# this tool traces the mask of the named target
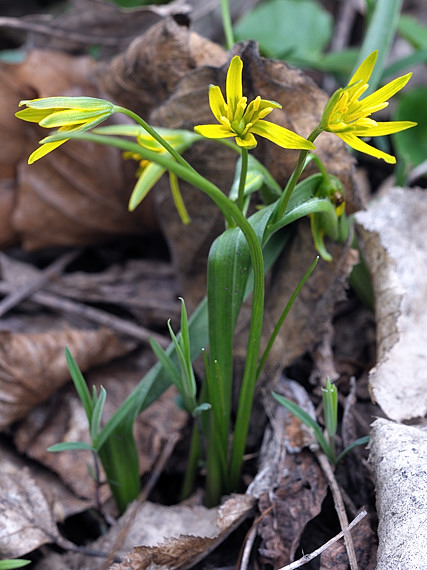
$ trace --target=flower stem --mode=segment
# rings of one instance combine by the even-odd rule
[[[152,127],[138,115],[132,111],[126,108],[119,106],[114,106],[114,111],[118,113],[122,113],[130,117],[146,130],[147,133],[151,135],[154,139],[166,149],[175,160],[183,166],[185,166],[195,172],[193,168],[172,146],[162,137],[158,134],[156,130]]]
[[[310,151],[308,150],[301,150],[297,164],[286,186],[278,203],[276,216],[274,221],[277,221],[281,219],[285,212],[292,193],[299,179],[304,168],[306,158]],[[313,142],[322,131],[323,129],[318,125],[310,134],[306,139]]]
[[[248,151],[246,148],[242,148],[241,159],[241,166],[240,179],[239,183],[237,204],[240,210],[243,211],[244,205],[244,193],[247,175],[248,163]]]

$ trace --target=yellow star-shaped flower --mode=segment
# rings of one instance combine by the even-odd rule
[[[390,82],[371,94],[360,100],[360,98],[369,86],[368,82],[374,67],[377,56],[377,51],[373,51],[363,62],[357,70],[345,88],[338,89],[330,98],[324,110],[320,125],[322,130],[334,133],[351,147],[359,151],[384,160],[389,163],[393,164],[397,161],[394,156],[377,149],[363,141],[360,137],[370,137],[386,135],[401,131],[417,125],[414,121],[403,121],[377,122],[370,118],[371,114],[387,107],[389,99],[406,85],[412,74],[409,73]]]
[[[83,132],[99,124],[114,113],[116,107],[106,100],[89,97],[51,97],[20,101],[19,106],[26,105],[25,109],[19,111],[14,115],[23,120],[36,123],[43,127],[52,129],[58,127],[58,132],[73,133]],[[40,141],[41,146],[29,156],[28,163],[30,164],[41,158],[70,139],[65,137],[53,142]]]
[[[220,124],[216,125],[197,125],[193,130],[207,138],[217,139],[233,137],[238,145],[247,149],[252,149],[258,144],[254,135],[261,136],[270,140],[279,146],[290,149],[301,149],[314,150],[314,145],[299,135],[283,127],[264,120],[267,115],[275,108],[281,108],[280,104],[273,101],[263,100],[259,95],[247,105],[247,98],[242,95],[242,76],[243,62],[239,56],[235,56],[231,61],[227,74],[226,83],[226,102],[219,86],[211,85],[209,89],[209,103],[214,116]]]

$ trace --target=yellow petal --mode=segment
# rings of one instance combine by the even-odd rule
[[[238,146],[243,147],[249,150],[255,148],[257,144],[257,142],[255,138],[252,133],[246,133],[246,134],[239,136],[235,138],[235,141]]]
[[[64,143],[70,139],[64,139],[64,140],[48,143],[42,144],[37,150],[32,153],[28,159],[28,164],[31,164],[43,157],[57,148]]]
[[[227,106],[224,100],[221,90],[218,86],[211,85],[209,88],[209,102],[212,112],[217,120],[220,122],[220,117],[228,115]]]
[[[350,80],[348,84],[349,86],[361,81],[363,84],[368,82],[374,68],[377,57],[378,52],[379,51],[375,50],[364,60]]]
[[[207,138],[211,138],[215,139],[220,138],[226,138],[235,136],[236,134],[234,131],[221,125],[199,125],[194,127],[195,132]]]
[[[97,117],[105,114],[97,110],[89,112],[79,109],[74,110],[65,110],[51,113],[40,121],[39,125],[48,128],[52,128],[62,126],[67,126],[84,123],[89,119]]]
[[[385,160],[388,164],[395,164],[396,162],[395,157],[377,149],[374,147],[366,143],[353,134],[346,133],[344,134],[338,134],[339,137],[347,144],[353,148],[358,151],[375,157],[381,159]]]
[[[112,110],[114,106],[112,103],[101,99],[89,97],[69,97],[59,96],[57,97],[40,98],[31,100],[24,100],[19,103],[19,106],[25,105],[28,107],[36,109],[72,109],[95,110],[95,109],[102,110]]]
[[[291,149],[301,149],[314,150],[315,147],[312,142],[305,139],[299,135],[285,128],[270,122],[262,120],[255,123],[251,128],[251,132],[259,135],[270,140],[279,146]]]
[[[357,129],[351,133],[357,136],[380,136],[387,135],[399,132],[415,126],[418,124],[416,122],[408,121],[391,121],[389,122],[381,122],[376,124],[376,126],[365,128]]]
[[[234,117],[239,101],[243,98],[242,87],[242,76],[243,62],[239,56],[234,56],[231,62],[227,73],[226,84],[226,97],[230,112],[230,117]]]
[[[404,87],[412,76],[412,73],[409,73],[404,76],[398,78],[390,82],[378,90],[364,98],[360,102],[362,105],[360,109],[360,114],[365,115],[366,110],[373,106],[379,105],[390,99],[393,95]]]
[[[52,109],[38,109],[26,108],[15,113],[15,116],[20,119],[30,122],[40,123],[40,121],[52,113]]]

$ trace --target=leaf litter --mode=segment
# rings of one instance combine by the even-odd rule
[[[107,96],[124,105],[128,103],[155,124],[189,128],[208,119],[209,107],[200,103],[209,83],[220,84],[225,74],[227,55],[218,45],[203,39],[190,30],[185,20],[174,18],[147,25],[150,30],[132,43],[108,62],[95,63],[91,58],[46,50],[31,50],[25,63],[15,66],[0,64],[5,115],[0,114],[0,128],[9,134],[0,166],[2,177],[0,209],[2,248],[14,243],[28,250],[69,245],[96,245],[126,233],[139,236],[142,242],[160,227],[171,251],[173,272],[193,307],[201,297],[204,285],[203,276],[208,246],[221,227],[205,199],[183,184],[182,190],[193,220],[192,232],[183,231],[170,200],[168,185],[161,181],[152,200],[130,215],[125,208],[134,180],[135,165],[121,163],[118,153],[77,143],[67,144],[35,171],[24,164],[29,150],[40,137],[40,130],[8,122],[21,98],[57,94]],[[297,552],[298,543],[308,549],[326,486],[313,455],[301,448],[307,446],[300,425],[286,426],[283,442],[283,421],[276,419],[277,412],[270,412],[269,420],[274,434],[262,451],[280,461],[269,480],[274,490],[257,496],[266,513],[261,535],[266,559],[278,563]],[[277,383],[282,369],[304,375],[307,357],[314,359],[308,367],[343,370],[343,364],[331,361],[338,339],[331,336],[337,300],[344,299],[346,279],[357,257],[348,245],[329,245],[334,257],[334,267],[325,265],[291,313],[292,325],[286,326],[261,387],[265,393]],[[116,568],[189,568],[220,542],[216,520],[217,511],[207,514],[203,507],[181,505],[169,507],[145,503],[137,508],[142,523],[131,525],[121,553],[129,557]],[[83,461],[84,472],[72,472],[78,460],[71,454],[52,455],[45,452],[47,446],[64,438],[85,437],[85,419],[79,412],[79,403],[65,377],[37,405],[35,401],[24,402],[23,420],[9,428],[18,451],[58,473],[77,495],[93,501],[93,485]],[[236,47],[251,69],[248,89],[284,103],[277,121],[306,135],[319,114],[326,97],[308,77],[282,63],[262,59],[251,42]],[[145,284],[130,290],[113,271],[100,274],[93,293],[90,283],[93,275],[76,275],[71,271],[41,285],[39,291],[19,306],[24,318],[40,305],[40,293],[57,294],[62,287],[77,302],[111,303],[116,282],[121,287],[117,302],[121,310],[140,311],[151,327],[146,307],[157,308],[166,302],[174,305],[167,295],[157,297],[150,288],[151,305],[126,302],[126,296],[144,298]],[[168,434],[182,431],[184,423],[179,414],[167,423],[174,397],[171,392],[157,407],[150,408],[137,431],[142,472],[149,473]],[[47,498],[26,470],[14,493],[20,497],[30,488],[34,502],[23,500],[17,525],[34,529],[35,542],[28,540],[26,552],[46,542],[61,542]],[[302,222],[288,252],[269,279],[271,312],[287,301],[292,281],[311,264],[312,247],[307,228]],[[141,356],[127,369],[124,361],[88,372],[88,384],[107,385],[109,413],[115,408],[150,364],[152,358],[142,349]],[[354,163],[338,140],[326,137],[318,140],[322,159],[345,184],[350,210],[359,210],[362,201],[354,184]],[[214,178],[226,186],[231,180],[235,158],[223,147],[203,153],[204,142],[187,152],[190,162],[208,178]],[[170,534],[159,522],[160,536],[153,545],[144,543],[142,530],[156,527],[154,515],[172,521],[174,509],[183,525],[181,534],[188,535],[191,523],[207,520],[206,535],[172,539],[163,544],[164,537],[177,535],[177,525]],[[63,568],[100,568],[100,559],[76,554],[50,554],[38,567]],[[282,183],[292,166],[295,155],[289,152],[289,164],[267,144],[259,146],[260,157]],[[370,544],[364,567],[370,568],[375,557],[374,521],[365,521],[354,544]],[[340,543],[322,557],[322,568],[337,567],[345,563]],[[236,496],[238,514],[224,535],[252,511],[253,498]],[[111,527],[103,554],[126,526],[126,514]],[[337,469],[337,476],[347,487],[351,478],[351,463]],[[4,338],[17,338],[21,348],[31,346],[34,338],[9,332]],[[257,433],[266,424],[265,404],[256,411]],[[41,347],[59,334],[56,330],[35,338]],[[32,526],[34,507],[43,513],[42,524]],[[95,156],[106,168],[92,172],[90,162]],[[98,331],[74,331],[81,341],[89,333],[95,337]],[[239,325],[243,340],[247,321],[244,311]],[[299,338],[295,331],[302,326],[308,331],[307,338]],[[290,91],[298,86],[302,93],[291,102]],[[369,488],[369,472],[365,465],[362,471],[365,485]],[[352,430],[361,425],[360,418],[352,418]],[[356,507],[349,502],[348,509],[355,515]],[[80,314],[79,325],[89,322]],[[189,521],[183,515],[186,508],[190,514]],[[108,505],[108,492],[101,499]],[[296,503],[287,500],[292,492]],[[156,328],[161,317],[154,317]],[[154,271],[155,263],[145,271]]]

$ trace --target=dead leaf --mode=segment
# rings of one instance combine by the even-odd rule
[[[362,237],[364,250],[371,270],[375,295],[378,355],[378,363],[370,373],[370,382],[375,400],[391,419],[399,421],[425,416],[427,412],[427,376],[425,367],[427,339],[427,315],[424,309],[427,302],[427,287],[426,283],[427,265],[425,246],[427,239],[425,221],[427,214],[427,196],[422,189],[411,189],[393,188],[380,198],[371,203],[367,211],[358,213],[356,217]]]
[[[82,369],[83,370],[129,352],[130,346],[123,343],[110,331],[106,329],[95,331],[72,330],[64,331],[52,331],[48,333],[23,334],[0,331],[0,430],[23,417],[39,403],[45,400],[71,379],[65,359],[64,347],[68,346]]]
[[[0,178],[16,181],[16,194],[13,199],[3,192],[5,197],[0,216],[10,215],[10,205],[13,201],[10,234],[4,235],[1,248],[20,235],[26,248],[31,249],[63,244],[68,245],[98,242],[119,234],[144,234],[157,228],[149,198],[136,213],[129,213],[127,207],[128,199],[133,188],[136,164],[124,163],[119,150],[87,143],[71,141],[32,166],[27,165],[27,158],[47,132],[33,123],[26,123],[15,118],[19,100],[56,95],[79,96],[101,96],[94,83],[95,61],[88,57],[73,57],[58,52],[32,50],[22,64],[13,64],[0,63],[0,95],[6,99],[0,113],[0,129],[6,141],[5,151],[0,160]]]
[[[83,441],[90,444],[88,426],[84,409],[72,385],[35,408],[19,425],[14,432],[14,440],[18,450],[52,470],[73,490],[76,496],[94,500],[94,483],[88,472],[87,464],[93,465],[93,458],[90,452],[79,450],[60,453],[47,452],[47,447],[62,441]],[[189,418],[187,414],[175,405],[176,391],[172,386],[147,409],[138,416],[135,426],[135,439],[138,445],[140,474],[143,475],[151,471],[166,441],[173,435],[179,434]],[[101,385],[106,389],[107,397],[104,408],[103,423],[114,413],[140,380],[144,369],[148,369],[153,363],[152,356],[144,356],[138,359],[130,357],[89,371],[84,375],[89,387],[96,386],[99,391]],[[103,504],[111,494],[105,484],[101,489],[101,500]]]
[[[362,570],[376,570],[377,554],[377,537],[371,526],[371,518],[368,514],[351,530],[351,534],[354,545],[358,566]],[[333,543],[333,544],[321,554],[320,561],[320,570],[348,570],[348,557],[343,539]]]
[[[2,558],[16,558],[34,550],[43,544],[55,542],[62,545],[67,542],[59,534],[52,513],[51,508],[46,498],[31,476],[28,469],[25,468],[19,471],[19,475],[15,472],[0,472],[0,507],[2,515],[0,519],[0,554]]]
[[[259,550],[263,562],[277,568],[289,563],[293,559],[306,525],[319,514],[327,491],[327,482],[318,464],[314,454],[303,448],[313,441],[313,434],[284,407],[276,403],[268,392],[264,399],[270,421],[269,427],[265,430],[263,443],[260,454],[260,466],[258,474],[247,491],[260,497],[258,507],[262,515],[258,528],[258,533],[262,540]],[[282,380],[277,388],[278,393],[296,402],[311,415],[315,414],[313,406],[305,390],[294,381]]]
[[[427,568],[427,462],[427,432],[425,424],[419,427],[402,425],[383,419],[377,419],[372,426],[370,461],[374,467],[376,483],[376,501],[379,520],[378,529],[379,540],[377,570],[388,570],[392,568]]]
[[[62,523],[69,517],[87,510],[92,506],[92,502],[78,498],[72,492],[53,472],[33,462],[29,472],[36,485],[47,499],[53,517],[56,522]],[[14,476],[19,479],[22,471],[28,468],[28,458],[19,454],[6,443],[0,441],[0,454],[1,458],[0,467],[0,472]]]

